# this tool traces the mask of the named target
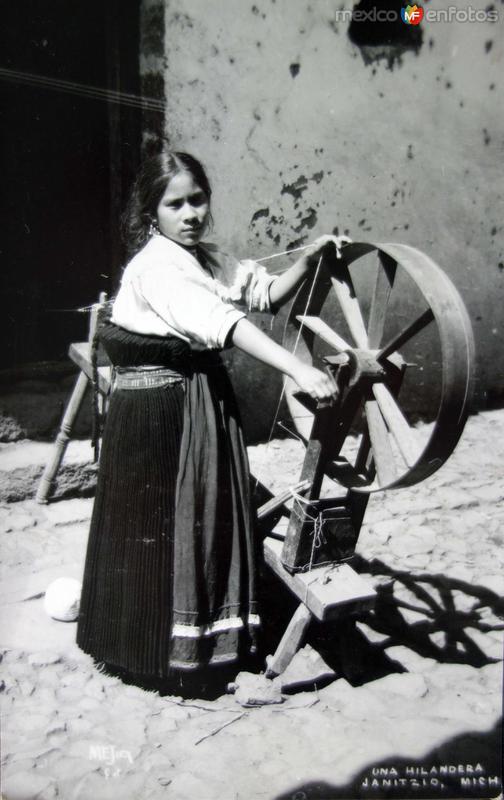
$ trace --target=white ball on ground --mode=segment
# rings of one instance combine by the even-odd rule
[[[44,607],[47,614],[54,619],[61,621],[74,621],[78,618],[81,591],[82,587],[80,582],[77,579],[61,577],[53,581],[49,586],[46,591],[44,599]]]

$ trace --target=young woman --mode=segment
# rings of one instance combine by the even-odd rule
[[[276,278],[252,260],[238,262],[202,240],[209,220],[211,189],[202,165],[187,153],[168,153],[146,161],[135,185],[127,214],[128,242],[133,256],[125,270],[112,310],[111,324],[105,325],[100,338],[114,366],[113,385],[103,438],[99,477],[86,558],[77,640],[82,650],[141,684],[149,678],[168,679],[190,670],[201,676],[208,667],[230,664],[253,652],[259,619],[255,582],[253,525],[250,512],[248,463],[233,393],[218,351],[232,345],[293,378],[301,389],[322,400],[337,391],[332,377],[305,364],[274,342],[246,319],[246,310],[266,311],[282,305],[317,264],[323,248],[332,242],[338,253],[343,239],[326,236],[316,240],[290,269]]]

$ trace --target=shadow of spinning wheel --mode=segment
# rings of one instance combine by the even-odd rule
[[[502,657],[502,641],[500,647],[496,637],[488,641],[492,646],[490,651],[484,644],[484,635],[504,632],[504,599],[489,589],[444,575],[424,573],[413,575],[407,571],[395,570],[376,558],[369,562],[359,556],[355,556],[355,565],[358,570],[376,576],[384,576],[391,579],[378,587],[374,611],[361,619],[365,624],[386,638],[381,645],[382,650],[397,645],[404,645],[425,658],[431,658],[441,663],[456,663],[479,667],[500,661]]]

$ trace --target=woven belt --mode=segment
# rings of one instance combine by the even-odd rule
[[[168,368],[141,368],[131,369],[115,370],[112,386],[112,391],[116,389],[124,389],[129,390],[155,388],[164,388],[170,385],[179,384],[184,382],[184,375]]]

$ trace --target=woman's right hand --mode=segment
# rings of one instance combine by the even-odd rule
[[[322,400],[335,399],[338,395],[338,388],[334,379],[331,375],[311,366],[305,364],[299,361],[292,372],[292,377],[295,381],[301,390],[309,394],[316,400]]]
[[[231,334],[233,344],[260,361],[279,370],[293,379],[301,390],[309,394],[316,400],[325,400],[338,397],[338,388],[334,379],[331,375],[304,363],[297,357],[275,342],[267,336],[247,319],[242,317],[233,327]]]

